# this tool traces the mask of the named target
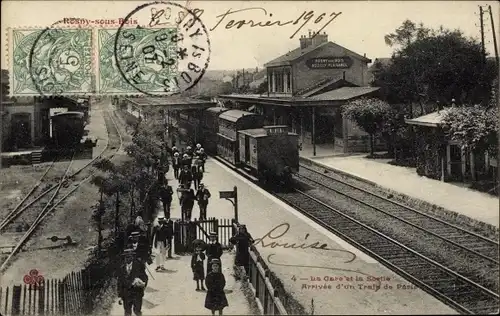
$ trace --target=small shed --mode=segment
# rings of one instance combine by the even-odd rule
[[[413,126],[416,133],[416,154],[417,174],[444,181],[457,181],[464,182],[467,180],[475,180],[482,175],[488,173],[491,162],[486,153],[480,154],[475,153],[456,141],[450,140],[446,137],[444,119],[448,109],[444,109],[415,118],[405,120],[406,123]]]

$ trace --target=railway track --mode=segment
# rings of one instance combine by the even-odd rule
[[[49,193],[55,190],[60,182],[64,186],[67,182],[67,176],[73,161],[74,152],[69,153],[65,153],[56,158],[47,166],[45,171],[30,191],[25,196],[15,208],[9,212],[5,218],[0,223],[0,232],[11,231],[22,229],[23,223],[26,224],[34,217],[30,211],[35,210],[41,205],[49,205],[51,201],[47,201],[47,197],[50,199]],[[21,222],[16,226],[14,221],[19,218]],[[69,160],[67,161],[56,163],[57,162],[69,158]],[[52,184],[51,182],[56,182]]]
[[[466,229],[450,223],[426,213],[407,206],[339,179],[301,164],[300,168],[299,177],[304,178],[322,187],[352,199],[375,210],[398,219],[414,227],[424,229],[431,234],[456,246],[470,251],[476,255],[495,264],[499,265],[499,243],[486,237]]]
[[[498,283],[487,279],[497,279],[499,263],[498,265],[499,244],[494,241],[425,213],[406,206],[343,181],[329,176],[302,165],[299,177],[305,183],[310,182],[316,186],[322,187],[341,195],[361,206],[357,217],[371,226],[377,226],[372,220],[364,221],[363,217],[373,218],[373,214],[364,216],[362,209],[370,212],[377,211],[377,219],[385,219],[403,228],[400,230],[413,229],[420,235],[443,244],[445,246],[440,249],[440,255],[435,260],[452,269],[465,275],[493,291],[498,293]],[[486,280],[474,270],[473,266],[479,267],[483,271],[490,271]],[[450,263],[450,258],[454,258],[458,255],[467,260],[465,265],[453,259]],[[425,249],[418,245],[414,247],[421,252],[426,253]],[[396,239],[397,233],[391,235]],[[405,244],[414,244],[410,241]]]
[[[498,294],[490,290],[468,278],[421,254],[386,235],[313,197],[299,190],[288,193],[272,192],[275,196],[334,233],[363,251],[374,257],[389,268],[442,301],[463,313],[470,314],[476,314],[497,313],[499,301]]]
[[[316,198],[306,193],[296,189],[289,193],[277,192],[265,187],[255,181],[246,173],[218,157],[212,157],[242,176],[262,187],[284,202],[359,249],[373,257],[396,273],[463,314],[496,314],[499,309],[499,297],[498,293],[453,270],[401,243],[380,231],[330,206]]]
[[[40,181],[35,186],[25,197],[14,210],[9,213],[6,219],[2,222],[0,227],[4,229],[13,222],[16,218],[29,215],[34,218],[26,231],[20,238],[7,258],[2,263],[0,267],[0,272],[4,271],[15,256],[25,245],[46,217],[81,186],[90,179],[95,171],[91,166],[98,158],[106,158],[111,159],[123,146],[122,139],[115,121],[107,111],[103,110],[104,117],[108,131],[108,142],[103,150],[94,158],[88,163],[73,173],[68,175],[71,166],[72,158],[63,176],[58,183],[52,185],[36,197],[34,195],[40,185]],[[44,177],[54,166],[53,162],[45,172]],[[32,201],[22,208],[19,207],[28,200]],[[68,184],[68,178],[73,180],[72,185]],[[56,201],[57,195],[63,195],[60,199]],[[55,190],[55,192],[47,199],[50,193]],[[81,174],[85,170],[89,172]]]

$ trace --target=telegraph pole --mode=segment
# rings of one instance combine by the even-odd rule
[[[482,52],[483,62],[486,62],[485,46],[484,31],[484,24],[483,13],[484,15],[483,7],[481,6],[479,6],[480,10],[480,20],[481,38]]]
[[[495,59],[497,67],[498,69],[499,67],[499,59],[498,48],[496,39],[496,35],[494,26],[494,22],[492,12],[491,5],[488,6],[490,18],[492,31],[494,45],[495,53]]]

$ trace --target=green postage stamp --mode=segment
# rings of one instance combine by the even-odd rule
[[[170,80],[176,76],[178,67],[176,54],[177,46],[174,41],[168,40],[177,35],[177,28],[163,28],[159,29],[141,28],[128,28],[124,29],[98,29],[98,69],[97,84],[99,93],[117,95],[124,94],[139,93],[136,87],[151,94],[164,94],[164,82]]]
[[[45,96],[90,94],[95,92],[93,64],[93,29],[77,28],[72,29],[68,28],[57,29],[53,28],[45,29],[14,29],[10,30],[9,52],[11,96]]]

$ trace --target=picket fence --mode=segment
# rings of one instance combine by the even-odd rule
[[[15,285],[8,287],[0,288],[0,313],[4,315],[81,315],[90,313],[92,310],[92,303],[95,292],[92,279],[92,273],[88,270],[83,270],[76,272],[72,272],[62,279],[46,279],[34,284]]]

